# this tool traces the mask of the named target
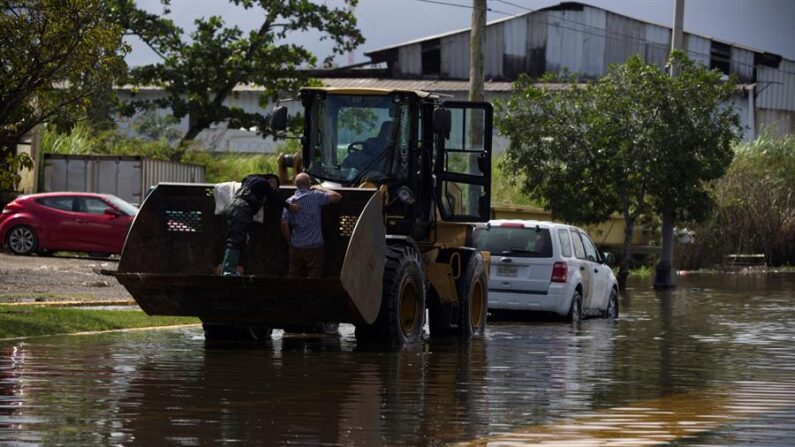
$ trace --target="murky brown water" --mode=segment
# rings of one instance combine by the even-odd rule
[[[341,338],[315,339],[277,334],[271,347],[205,348],[201,329],[189,329],[0,341],[0,444],[7,445],[366,445],[434,445],[452,443],[487,445],[555,444],[560,445],[637,445],[663,442],[678,445],[795,445],[795,274],[765,275],[703,275],[680,278],[679,288],[673,294],[656,294],[644,283],[636,283],[621,300],[622,319],[616,324],[589,319],[578,329],[556,322],[496,323],[489,325],[486,339],[462,345],[434,341],[399,352],[359,351],[349,327],[343,326]]]

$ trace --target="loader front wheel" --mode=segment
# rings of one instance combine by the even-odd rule
[[[381,307],[377,318],[374,324],[369,326],[359,325],[356,329],[356,337],[359,342],[383,341],[396,346],[414,342],[420,339],[423,331],[425,310],[425,283],[417,252],[412,248],[403,246],[387,247],[386,260],[383,281]]]

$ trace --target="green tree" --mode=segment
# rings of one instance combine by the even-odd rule
[[[722,174],[731,160],[731,144],[737,137],[739,127],[737,114],[726,103],[732,96],[733,82],[720,82],[720,73],[708,70],[691,62],[681,53],[674,53],[670,61],[680,67],[680,76],[672,78],[654,65],[646,64],[637,56],[629,58],[625,63],[612,66],[607,75],[597,81],[581,84],[573,78],[546,77],[539,86],[527,77],[522,77],[515,83],[511,97],[498,105],[498,130],[511,140],[501,166],[504,170],[526,180],[522,184],[525,193],[541,198],[544,206],[557,218],[576,223],[591,224],[606,220],[613,213],[622,214],[626,224],[624,246],[619,276],[620,285],[625,283],[632,254],[631,243],[636,222],[642,215],[670,213],[694,219],[706,217],[701,211],[708,208],[711,199],[707,183]]]
[[[137,35],[160,56],[161,62],[131,69],[131,81],[137,85],[155,85],[163,88],[165,95],[161,99],[132,101],[127,112],[146,107],[170,108],[176,118],[189,117],[189,127],[181,142],[193,140],[201,131],[214,123],[225,122],[232,128],[256,128],[261,130],[269,128],[264,114],[226,105],[224,101],[235,94],[233,89],[240,84],[255,85],[262,89],[259,105],[263,106],[285,92],[293,92],[308,82],[307,75],[298,68],[317,65],[317,58],[307,48],[284,41],[291,32],[316,32],[320,40],[330,39],[333,43],[333,53],[340,54],[353,49],[364,41],[353,14],[348,9],[334,8],[307,0],[229,0],[236,6],[251,10],[251,14],[262,16],[262,22],[256,30],[246,33],[236,26],[226,26],[220,16],[196,19],[196,29],[188,36],[170,20],[138,9],[133,0],[114,0],[114,18],[131,33]],[[349,0],[348,4],[355,5],[358,0]]]
[[[106,21],[106,3],[101,0],[0,0],[0,109],[0,189],[14,189],[19,181],[18,170],[23,167],[32,168],[32,160],[25,154],[16,154],[16,145],[21,138],[41,123],[49,122],[67,125],[84,116],[93,98],[114,79],[123,74],[126,68],[123,58],[129,48],[122,43],[122,28]]]

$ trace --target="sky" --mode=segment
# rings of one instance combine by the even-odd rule
[[[684,30],[688,32],[777,54],[795,61],[795,0],[685,0]],[[347,65],[350,60],[355,63],[368,61],[365,52],[428,36],[466,28],[470,26],[472,0],[360,0],[355,9],[358,25],[367,41],[350,56],[339,56],[335,61],[337,65]],[[245,30],[257,29],[262,19],[262,14],[236,7],[227,0],[171,0],[171,17],[177,25],[188,31],[194,28],[193,22],[197,17],[221,16],[228,25],[236,25]],[[580,0],[580,2],[639,19],[671,27],[674,0]],[[488,0],[488,22],[560,3],[555,0]],[[329,44],[319,41],[315,32],[292,35],[289,41],[305,46],[316,54],[321,61],[331,53]],[[158,57],[139,42],[131,40],[133,51],[127,58],[128,63],[133,66],[156,62]],[[156,13],[163,12],[159,0],[137,0],[139,6]],[[332,6],[344,7],[344,0],[312,0]],[[432,1],[448,3],[443,6]]]

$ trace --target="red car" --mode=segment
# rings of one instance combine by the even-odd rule
[[[71,251],[85,252],[101,257],[121,253],[128,230],[138,210],[132,205],[113,195],[90,193],[62,192],[27,195],[19,197],[7,205],[0,215],[0,239],[12,253],[22,255],[36,252]]]

